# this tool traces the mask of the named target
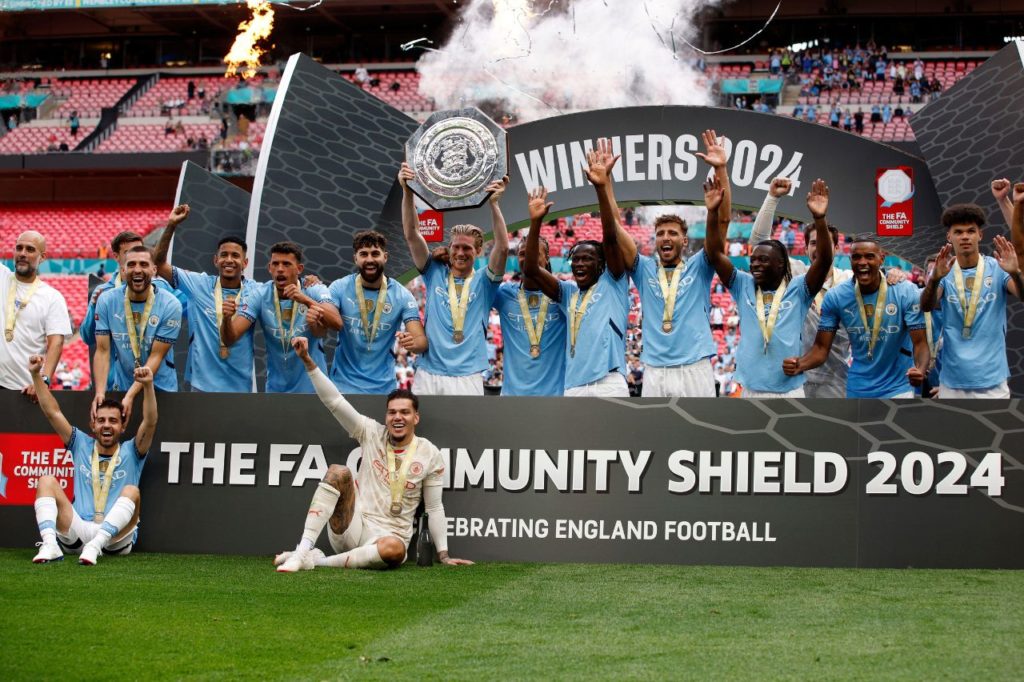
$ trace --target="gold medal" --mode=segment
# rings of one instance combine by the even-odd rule
[[[13,330],[6,330],[5,333],[5,338],[7,342],[12,342],[14,337],[14,333]]]
[[[105,509],[113,479],[120,459],[120,444],[117,445],[115,451],[108,461],[101,463],[98,451],[98,442],[94,442],[91,465],[94,512],[93,520],[97,523],[102,523],[104,516]]]
[[[972,331],[971,333],[971,328],[967,327],[964,327],[962,331],[962,338],[969,340],[971,337]]]
[[[539,345],[531,345],[530,354],[532,358],[536,358],[540,356],[541,350]]]
[[[464,338],[463,331],[471,293],[471,283],[476,273],[472,271],[464,280],[461,291],[457,291],[454,273],[449,269],[448,280],[448,298],[453,330],[453,339],[456,344],[461,344]]]
[[[666,333],[670,333],[673,327],[672,320],[674,315],[676,302],[683,268],[682,264],[675,267],[670,280],[663,264],[659,260],[658,265],[658,283],[662,296],[664,305],[663,310],[663,319],[662,330]]]
[[[376,300],[365,299],[364,287],[361,275],[355,275],[354,288],[360,313],[364,337],[366,341],[366,348],[369,353],[372,349],[372,345],[377,335],[387,298],[388,279],[381,275],[381,281]],[[372,323],[369,314],[371,309],[373,313]]]
[[[570,357],[574,358],[575,356],[575,346],[572,346],[570,349]]]
[[[229,356],[230,350],[223,342],[222,326],[223,320],[223,291],[221,279],[217,277],[213,293],[217,332],[220,343],[220,357],[226,360]],[[245,287],[244,279],[240,284],[239,292],[233,299],[237,305],[240,301]]]
[[[767,355],[767,349],[773,335],[783,299],[789,282],[783,280],[775,292],[762,293],[759,287],[756,291],[757,299],[761,301],[763,305],[756,305],[755,310],[759,326],[762,333],[763,351]],[[770,309],[766,317],[764,306],[770,305]]]
[[[530,344],[530,357],[537,358],[540,354],[540,345],[544,330],[550,300],[545,296],[542,301],[537,294],[526,295],[521,285],[516,295],[523,320],[523,324]],[[539,309],[535,320],[530,313],[529,306],[536,306],[539,302]]]
[[[462,331],[455,331],[453,334],[453,339],[454,343],[458,344],[462,343],[464,339],[464,335]]]
[[[854,282],[854,291],[861,322],[868,337],[867,357],[869,362],[873,361],[873,352],[879,337],[883,319],[883,313],[887,303],[887,281],[882,275],[877,294],[875,304],[865,304],[860,289],[859,283]]]
[[[570,358],[574,358],[578,334],[582,325],[585,313],[591,301],[596,285],[589,289],[583,297],[581,305],[580,302],[580,290],[573,293],[570,299],[569,309]]]
[[[406,448],[403,456],[403,460],[400,470],[396,466],[396,454],[388,436],[385,436],[386,442],[386,456],[388,471],[388,479],[391,499],[390,512],[393,516],[400,516],[402,512],[402,496],[405,490],[407,476],[418,446],[418,439],[414,437]]]
[[[971,339],[971,331],[975,321],[979,303],[982,297],[986,262],[984,257],[980,257],[975,274],[965,279],[961,268],[958,262],[954,263],[952,271],[957,296],[963,316],[962,338]],[[967,300],[967,291],[970,291],[970,301]]]
[[[137,368],[141,367],[143,359],[142,355],[145,350],[145,336],[146,326],[156,298],[156,288],[151,285],[147,293],[147,297],[141,314],[134,312],[132,308],[130,296],[130,287],[126,286],[124,296],[124,305],[125,319],[131,351],[134,358],[134,366]]]
[[[225,346],[221,346],[219,353],[220,357],[225,360],[229,358],[229,349]]]
[[[391,504],[390,511],[391,515],[396,517],[401,515],[402,507],[400,502],[396,502]]]
[[[530,294],[528,298],[528,307],[537,307],[539,304],[539,296],[536,294]]]
[[[666,333],[668,333],[672,331],[673,327],[672,322],[670,321],[665,321],[662,325],[662,330]]]

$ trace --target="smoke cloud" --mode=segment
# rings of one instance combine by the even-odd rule
[[[681,41],[695,42],[699,29],[692,20],[698,10],[718,4],[719,0],[477,0],[462,9],[454,32],[439,50],[427,50],[418,61],[421,94],[433,98],[440,110],[477,105],[493,116],[511,112],[519,123],[573,111],[653,104],[707,105],[711,102],[709,89],[695,62],[698,55]]]

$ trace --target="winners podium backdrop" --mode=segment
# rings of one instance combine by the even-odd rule
[[[946,402],[843,400],[659,400],[476,398],[434,397],[423,400],[420,434],[435,443],[447,459],[445,498],[451,545],[458,555],[484,561],[604,562],[873,567],[1024,568],[1024,469],[1016,456],[1024,447],[1024,412],[1017,401]],[[159,428],[141,480],[143,498],[140,551],[269,555],[293,545],[314,488],[331,463],[358,466],[359,450],[314,396],[161,394]],[[0,395],[0,414],[6,415],[0,438],[0,545],[27,547],[38,539],[31,505],[37,476],[53,473],[70,484],[74,466],[37,408],[16,394]],[[58,400],[73,424],[86,424],[90,395],[64,392]],[[362,413],[381,418],[385,407],[381,396],[356,396],[352,402]]]

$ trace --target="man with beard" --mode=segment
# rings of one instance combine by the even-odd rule
[[[14,250],[14,272],[0,262],[0,326],[3,330],[0,340],[0,389],[19,390],[31,398],[36,398],[34,384],[26,368],[29,356],[45,354],[44,381],[48,383],[59,362],[65,338],[71,334],[71,324],[66,301],[58,291],[42,281],[38,274],[39,263],[45,258],[46,246],[45,238],[39,232],[27,231],[17,237]]]
[[[300,281],[304,268],[302,248],[292,242],[279,242],[271,246],[268,268],[272,280],[258,286],[248,286],[240,305],[225,301],[220,337],[229,349],[249,331],[258,319],[263,330],[267,361],[266,393],[312,393],[314,390],[300,362],[294,358],[291,347],[292,339],[302,336],[312,341],[310,350],[319,366],[326,371],[326,362],[322,340],[324,330],[310,328],[307,321],[307,312],[311,309],[323,310],[328,306],[333,307],[327,286],[320,284],[304,288]]]
[[[501,283],[494,304],[499,315],[504,345],[503,362],[504,375],[501,392],[502,396],[561,396],[564,390],[566,318],[558,304],[546,295],[536,279],[525,274],[526,244],[525,239],[517,249],[521,280]],[[543,220],[550,206],[546,201],[547,191],[538,187],[529,194],[529,208],[531,219]],[[547,240],[540,236],[540,268],[550,273],[549,248]]]
[[[96,331],[97,348],[94,360],[95,383],[95,398],[93,404],[93,418],[97,407],[105,401],[108,372],[114,371],[114,390],[126,390],[122,403],[126,422],[130,416],[134,397],[143,386],[134,379],[135,369],[144,365],[151,369],[155,390],[177,391],[177,375],[169,353],[180,332],[182,306],[173,295],[153,284],[156,273],[152,250],[140,245],[129,250],[125,260],[126,283],[102,296],[98,301]],[[112,367],[112,348],[116,348]]]
[[[818,244],[816,255],[806,275],[793,276],[790,270],[788,252],[781,242],[774,240],[761,241],[750,255],[750,273],[737,270],[725,253],[725,226],[720,226],[720,210],[728,179],[725,155],[713,131],[705,131],[704,136],[707,153],[701,156],[715,168],[715,177],[705,185],[705,199],[708,210],[708,219],[705,252],[737,303],[742,333],[737,354],[737,380],[743,387],[743,397],[804,397],[802,375],[788,376],[782,371],[782,361],[798,353],[801,346],[801,327],[816,294],[821,290],[832,264],[832,243],[825,218],[829,199],[829,189],[822,179],[815,180],[806,201],[814,220]]]
[[[783,369],[787,376],[794,376],[825,363],[839,327],[844,326],[850,338],[853,361],[849,371],[845,398],[914,398],[914,387],[920,387],[927,374],[930,357],[924,318],[920,310],[918,288],[906,281],[894,286],[888,286],[881,269],[885,255],[878,243],[872,238],[859,238],[852,242],[850,255],[854,278],[831,289],[825,297],[821,309],[819,329],[811,349],[801,357],[793,357],[783,360]],[[913,344],[914,365],[906,370],[903,355],[908,336]]]
[[[506,268],[509,246],[507,231],[499,203],[508,183],[508,177],[492,182],[485,190],[490,193],[488,203],[491,209],[494,241],[486,268],[481,278],[474,270],[475,259],[483,253],[484,235],[480,227],[464,224],[451,227],[447,264],[434,258],[419,230],[419,221],[412,192],[407,183],[415,177],[414,170],[404,162],[397,177],[403,189],[402,215],[404,235],[415,265],[423,277],[426,293],[426,333],[429,349],[420,359],[414,383],[419,395],[484,395],[482,372],[489,367],[485,332],[491,307]]]
[[[119,269],[113,278],[98,285],[93,291],[78,334],[89,348],[89,358],[95,357],[96,342],[97,302],[103,294],[122,285],[126,277],[124,265],[127,254],[133,248],[144,244],[142,236],[132,231],[124,231],[115,236],[111,243],[111,249]],[[154,286],[173,294],[182,305],[182,318],[185,319],[187,315],[186,301],[184,295],[179,295],[163,277],[158,276],[153,280]],[[114,390],[115,374],[111,373],[108,379],[107,392]],[[95,381],[95,366],[93,372],[93,381]],[[111,350],[116,353],[116,347]]]
[[[345,466],[331,465],[315,491],[305,519],[303,533],[295,550],[276,555],[274,562],[278,572],[293,572],[322,567],[382,569],[399,567],[405,560],[416,510],[422,499],[439,561],[447,565],[465,565],[473,562],[450,557],[447,548],[447,523],[442,502],[445,462],[435,445],[414,433],[420,420],[417,397],[408,390],[396,389],[387,396],[385,424],[381,424],[357,412],[338,391],[309,354],[307,339],[300,337],[291,341],[295,352],[302,362],[320,399],[349,435],[358,442],[362,453],[361,465],[356,476]],[[325,526],[334,555],[326,556],[314,546]]]
[[[947,242],[938,253],[934,270],[921,294],[920,303],[923,311],[930,312],[940,307],[943,313],[942,342],[942,360],[938,398],[1010,398],[1008,383],[1009,371],[1005,346],[1007,293],[1020,297],[1024,288],[1016,251],[1012,243],[1000,235],[995,236],[996,258],[983,256],[979,249],[985,218],[985,210],[974,204],[959,204],[947,208],[942,214],[942,223],[947,229]],[[1024,221],[1024,183],[1014,188],[1014,223],[1018,223],[1018,214]]]
[[[340,332],[330,377],[337,389],[343,393],[388,394],[397,387],[393,347],[396,337],[400,346],[409,352],[421,354],[428,349],[416,299],[398,280],[384,276],[388,257],[386,236],[376,231],[362,231],[353,236],[353,255],[358,272],[334,281],[329,288],[331,304],[311,308],[306,315],[311,327],[325,326]]]
[[[224,315],[230,317],[247,288],[256,285],[245,280],[243,272],[248,263],[245,240],[235,236],[225,236],[218,243],[213,262],[217,275],[191,271],[174,266],[168,261],[168,252],[177,227],[189,217],[189,206],[183,204],[174,208],[169,217],[167,225],[156,248],[156,263],[158,274],[186,297],[191,314],[189,318],[189,350],[185,376],[193,391],[249,393],[253,388],[253,330],[249,330],[230,349],[219,334]]]
[[[122,443],[121,438],[127,421],[117,400],[105,399],[97,405],[90,425],[92,436],[70,425],[40,374],[44,359],[36,354],[27,363],[43,413],[71,455],[76,472],[74,478],[74,502],[70,502],[57,478],[48,474],[39,478],[34,509],[42,542],[33,563],[45,563],[62,560],[64,552],[80,553],[79,564],[95,565],[101,552],[107,555],[128,555],[136,539],[140,501],[139,480],[157,423],[157,405],[151,368],[143,365],[134,369],[133,380],[143,388],[143,415],[135,437]]]
[[[635,255],[635,245],[627,235],[627,244],[620,243],[620,226],[611,187],[611,171],[619,157],[613,155],[610,140],[600,139],[596,150],[588,153],[586,174],[598,194],[604,242],[583,240],[576,243],[569,255],[574,281],[562,281],[540,266],[540,232],[542,221],[552,204],[546,201],[547,194],[542,188],[531,194],[530,224],[523,267],[525,275],[537,283],[543,293],[558,304],[567,320],[566,365],[563,395],[569,396],[629,397],[626,379],[625,338],[629,307],[627,265]]]

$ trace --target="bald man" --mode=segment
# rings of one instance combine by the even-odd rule
[[[26,231],[17,238],[14,250],[14,272],[0,262],[0,371],[0,389],[18,390],[34,399],[35,393],[31,376],[28,371],[28,358],[34,355],[45,356],[42,377],[47,386],[59,361],[65,338],[71,334],[71,323],[66,301],[59,292],[42,281],[38,275],[39,264],[45,258],[46,244],[43,234],[33,231]]]

